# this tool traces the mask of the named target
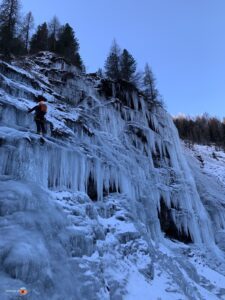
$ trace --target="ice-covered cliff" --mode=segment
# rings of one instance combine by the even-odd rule
[[[81,74],[62,59],[46,51],[34,57],[28,57],[10,64],[0,61],[0,219],[1,237],[0,258],[1,262],[0,285],[1,299],[17,299],[17,293],[12,291],[24,286],[29,290],[28,299],[104,300],[135,299],[225,299],[224,245],[222,241],[225,224],[225,206],[224,187],[217,191],[209,188],[213,179],[206,181],[203,172],[194,156],[183,153],[177,132],[169,115],[160,107],[148,107],[140,93],[129,85],[115,84],[92,75]],[[35,105],[35,97],[42,93],[48,101],[48,132],[44,145],[36,134],[33,116],[26,111]],[[204,181],[207,185],[207,194],[204,190]]]

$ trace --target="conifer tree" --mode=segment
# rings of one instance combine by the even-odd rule
[[[44,51],[48,50],[48,30],[46,22],[38,26],[36,33],[32,36],[30,44],[30,52],[32,53],[36,53],[40,51]]]
[[[32,28],[33,30],[34,24],[34,19],[32,13],[33,12],[28,12],[24,18],[22,28],[22,38],[24,42],[24,45],[26,53],[28,53],[29,49],[30,35]]]
[[[156,103],[159,95],[158,91],[156,87],[156,81],[153,73],[149,65],[147,64],[146,63],[144,72],[143,81],[144,93],[146,97],[148,102],[151,103]]]
[[[5,56],[9,58],[11,53],[15,53],[19,50],[16,46],[18,45],[18,40],[16,36],[18,26],[19,18],[19,14],[20,4],[19,0],[3,0],[0,6],[0,50],[3,54]]]
[[[103,78],[104,77],[103,72],[104,71],[100,68],[99,68],[96,73],[100,78]]]
[[[86,70],[82,59],[79,53],[77,52],[74,57],[74,62],[73,60],[74,65],[78,67],[81,71],[86,72]]]
[[[82,70],[83,68],[83,64],[80,56],[78,52],[79,48],[79,43],[71,26],[67,23],[61,28],[56,46],[56,49],[57,53],[63,56],[80,69]]]
[[[53,52],[56,52],[56,46],[60,29],[61,27],[60,23],[57,17],[55,15],[48,25],[49,33],[49,50]]]
[[[120,52],[121,52],[119,47],[115,40],[114,40],[109,54],[106,60],[105,65],[105,71],[107,78],[111,79],[112,80],[118,80],[121,78],[120,65]]]
[[[121,75],[121,79],[128,81],[131,81],[134,74],[136,70],[136,62],[132,55],[129,53],[127,49],[124,49],[122,54],[120,58],[120,63]]]

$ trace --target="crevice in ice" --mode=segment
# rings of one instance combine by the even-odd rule
[[[91,201],[97,201],[98,197],[97,188],[96,183],[93,177],[90,175],[88,179],[87,186],[87,193],[90,198],[91,199],[93,200]]]
[[[160,168],[161,164],[162,164],[161,159],[161,152],[160,152],[158,144],[156,142],[154,151],[152,151],[152,158],[154,165],[155,168]]]
[[[161,229],[165,234],[166,237],[173,239],[178,240],[185,243],[191,243],[193,242],[189,232],[184,232],[183,228],[178,229],[176,223],[175,225],[174,219],[172,215],[172,210],[176,210],[179,211],[179,208],[178,208],[171,204],[171,208],[166,205],[166,201],[161,197],[160,202],[160,208],[158,212],[158,216],[160,221]]]
[[[149,118],[148,121],[148,125],[151,130],[157,133],[159,133],[159,131],[155,125],[155,123],[152,118]]]

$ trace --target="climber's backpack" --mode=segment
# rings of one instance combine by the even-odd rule
[[[47,113],[47,105],[42,101],[40,102],[39,103],[39,107],[41,112],[46,113]]]

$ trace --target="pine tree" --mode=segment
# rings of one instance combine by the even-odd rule
[[[153,73],[149,65],[147,64],[146,64],[144,73],[143,80],[144,93],[148,102],[153,104],[157,102],[157,99],[159,95],[158,91],[156,87],[156,81]]]
[[[96,73],[98,77],[99,76],[101,78],[103,78],[104,77],[103,72],[104,71],[100,68],[99,68]]]
[[[124,49],[120,59],[121,77],[121,79],[128,81],[131,81],[133,76],[134,76],[136,69],[136,65],[137,65],[135,60],[131,54],[125,49]]]
[[[23,41],[24,41],[24,45],[26,53],[28,53],[29,49],[30,35],[30,33],[34,26],[34,19],[32,13],[33,12],[29,12],[24,18],[22,29],[22,33],[21,33]]]
[[[114,40],[109,54],[106,60],[105,65],[105,71],[107,78],[111,79],[112,80],[118,80],[121,78],[120,65],[120,49],[118,45],[115,40]]]
[[[74,58],[73,62],[75,66],[76,66],[82,71],[85,73],[86,72],[86,68],[85,67],[82,59],[79,53],[77,52],[74,57]]]
[[[59,21],[57,17],[55,15],[48,25],[49,33],[49,50],[53,52],[56,52],[56,46],[60,29],[61,26]]]
[[[19,0],[3,0],[1,5],[0,6],[0,50],[3,54],[5,56],[9,58],[11,53],[17,52],[20,49],[15,49],[18,44],[18,40],[16,36],[19,19],[19,14],[20,4]]]
[[[56,49],[57,53],[63,56],[76,66],[81,70],[83,70],[84,66],[79,53],[78,54],[79,47],[79,43],[71,26],[67,23],[62,27],[60,31],[58,40],[56,45]]]
[[[48,50],[48,30],[46,22],[38,26],[36,33],[32,36],[30,44],[30,52],[32,53],[36,53],[40,51],[44,51]]]

